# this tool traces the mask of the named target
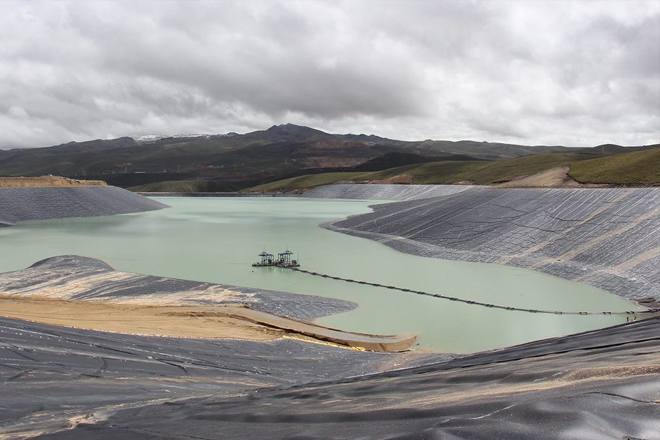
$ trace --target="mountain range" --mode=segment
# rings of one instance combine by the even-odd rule
[[[558,146],[532,146],[464,140],[458,141],[402,141],[366,134],[331,134],[308,127],[284,124],[244,134],[237,134],[123,137],[115,139],[75,142],[44,148],[0,150],[0,176],[36,176],[50,174],[73,178],[100,179],[117,186],[130,187],[161,182],[199,182],[204,183],[194,185],[202,190],[219,191],[234,191],[290,177],[332,171],[374,171],[408,164],[438,161],[487,161],[504,160],[544,153],[556,153],[615,154],[654,147],[623,147],[616,145],[605,145],[583,150]]]

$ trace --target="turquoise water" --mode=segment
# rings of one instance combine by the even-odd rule
[[[319,227],[322,223],[370,211],[369,201],[281,198],[161,198],[171,208],[159,211],[116,216],[29,222],[0,230],[0,271],[18,270],[55,255],[76,254],[99,258],[120,270],[194,280],[332,297],[356,302],[359,306],[353,311],[320,319],[320,323],[346,330],[385,334],[418,334],[418,348],[447,352],[473,352],[604,327],[626,321],[624,316],[571,316],[537,315],[497,310],[316,277],[277,268],[254,268],[250,265],[263,249],[275,254],[288,248],[296,253],[305,269],[341,276],[510,306],[565,310],[628,310],[636,308],[632,303],[598,289],[525,269],[488,264],[457,262],[419,257],[403,254],[379,243],[330,231]]]

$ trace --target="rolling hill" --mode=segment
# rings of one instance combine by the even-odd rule
[[[568,167],[568,176],[579,183],[588,184],[629,185],[660,185],[660,144],[627,152],[627,149],[618,154],[598,153],[594,150],[565,153],[544,153],[507,160],[493,161],[449,161],[445,160],[428,163],[407,165],[373,172],[329,173],[300,176],[257,186],[247,191],[266,192],[283,192],[307,189],[326,184],[341,182],[373,182],[377,183],[407,176],[407,183],[424,184],[466,184],[489,185],[507,182],[562,167]]]
[[[476,143],[471,141],[430,143],[426,142],[408,142],[361,134],[334,135],[312,128],[286,124],[244,134],[233,133],[197,136],[123,138],[72,143],[43,148],[10,150],[0,150],[0,176],[33,176],[50,174],[71,177],[85,177],[102,179],[119,186],[127,187],[166,181],[191,180],[206,180],[216,182],[234,190],[286,177],[334,169],[342,169],[354,167],[389,153],[402,153],[423,156],[450,157],[459,154],[481,158],[499,158],[530,154],[530,147],[513,145]],[[537,151],[543,151],[545,147],[539,147]]]
[[[452,180],[489,181],[487,161],[503,161],[540,154],[576,154],[577,150],[556,146],[534,146],[468,141],[403,141],[362,134],[332,134],[311,128],[289,124],[284,124],[244,134],[231,133],[214,135],[180,136],[167,137],[149,136],[75,142],[44,148],[9,150],[0,150],[0,176],[21,176],[60,175],[65,177],[104,180],[112,185],[147,190],[167,188],[184,188],[189,191],[236,191],[275,181],[311,174],[331,172],[369,172],[429,162],[451,162],[445,165],[421,166],[412,171],[415,181],[441,183]],[[582,150],[583,155],[592,157],[620,153],[623,147],[608,146]],[[506,177],[511,174],[493,164],[493,175]],[[484,173],[475,177],[471,176],[472,169]],[[446,171],[433,169],[440,166],[445,167]],[[387,178],[396,172],[386,172]]]
[[[660,147],[655,149],[633,152],[575,163],[571,167],[569,175],[578,182],[600,184],[612,183],[628,185],[660,185]]]

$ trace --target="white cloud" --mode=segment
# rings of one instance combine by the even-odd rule
[[[44,146],[74,140],[129,135],[247,131],[285,122],[306,124],[333,132],[367,132],[401,139],[468,139],[582,146],[608,142],[633,145],[660,141],[660,7],[657,1],[481,1],[232,1],[45,2],[29,1],[4,2],[0,23],[0,148]]]

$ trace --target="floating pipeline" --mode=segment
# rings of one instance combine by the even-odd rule
[[[660,308],[648,308],[644,310],[638,311],[565,311],[521,308],[517,307],[505,306],[464,299],[440,294],[404,288],[390,285],[386,285],[359,280],[354,280],[306,270],[295,267],[287,267],[288,269],[314,276],[358,284],[384,288],[392,290],[397,290],[406,293],[411,293],[424,296],[428,296],[466,304],[517,312],[545,314],[566,315],[632,315],[655,314],[660,313]]]

